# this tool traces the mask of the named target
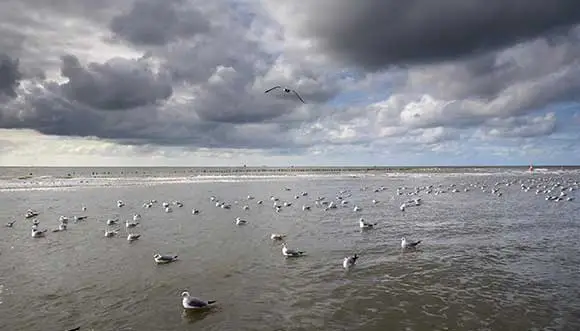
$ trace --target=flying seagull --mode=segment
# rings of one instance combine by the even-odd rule
[[[286,93],[294,93],[302,103],[306,103],[300,95],[295,90],[287,88],[283,88],[280,86],[275,86],[265,91],[264,93],[267,93],[276,89],[281,89]]]

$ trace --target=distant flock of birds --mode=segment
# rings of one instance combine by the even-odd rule
[[[552,177],[533,177],[519,180],[520,187],[523,192],[534,191],[536,195],[544,194],[547,201],[572,201],[574,197],[568,195],[579,187],[578,181],[566,181]],[[438,195],[445,193],[456,193],[460,192],[458,185],[452,184],[446,187],[439,185],[418,186],[411,189],[404,187],[397,188],[396,195],[416,196],[422,193]],[[497,197],[503,196],[502,187],[511,186],[518,183],[517,179],[498,181],[493,185],[489,185],[484,182],[479,182],[468,184],[462,184],[464,193],[478,188],[484,193],[488,193]],[[326,211],[336,209],[339,204],[344,207],[349,205],[348,199],[353,195],[347,190],[341,190],[336,196],[335,201],[320,197],[313,200],[316,206]],[[208,308],[214,304],[216,300],[203,300],[190,295],[187,290],[181,293],[183,309],[194,310]],[[287,258],[293,258],[305,256],[306,252],[296,249],[289,248],[285,240],[288,235],[280,233],[273,233],[269,236],[272,240],[282,242],[282,255]],[[32,238],[41,238],[46,235],[47,229],[39,229],[38,212],[30,209],[25,213],[24,218],[32,221],[31,234]],[[125,227],[128,241],[132,242],[139,239],[142,235],[128,231],[137,227],[141,218],[141,214],[135,213],[131,220],[125,220]],[[156,264],[167,264],[178,260],[178,256],[158,253],[154,253],[153,258]],[[284,207],[292,206],[291,201],[281,202],[279,198],[272,195],[270,199],[273,204],[273,209],[278,213],[282,211]],[[354,267],[359,257],[358,253],[353,255],[344,257],[342,267],[348,270]],[[409,241],[403,236],[400,244],[402,250],[412,250],[417,248],[421,241]],[[400,205],[400,209],[403,213],[407,208],[420,206],[422,202],[421,198],[415,198],[406,201]],[[59,232],[66,231],[70,218],[60,215],[58,227],[52,232]],[[170,214],[173,210],[171,206],[183,207],[183,203],[178,200],[171,203],[165,201],[161,204],[165,212]],[[232,205],[211,195],[210,201],[214,202],[217,208],[231,209]],[[359,224],[360,230],[369,230],[374,228],[378,223],[369,223],[360,217]],[[108,238],[116,236],[120,230],[106,227],[103,235]],[[156,204],[158,200],[150,200],[143,203],[143,208],[147,209]],[[235,217],[234,224],[241,226],[249,223],[240,217]],[[106,226],[118,225],[119,219],[115,218],[106,220]],[[73,216],[73,222],[77,223],[86,220],[88,216]],[[307,191],[293,197],[297,199],[308,196]],[[117,200],[117,207],[122,208],[126,204],[121,200]],[[302,205],[302,211],[311,211],[310,205]],[[384,186],[374,189],[374,193],[386,190]],[[200,214],[200,210],[193,208],[191,214],[196,215]],[[363,209],[355,204],[353,211],[358,212]],[[6,226],[12,228],[16,221],[7,222]],[[245,200],[250,201],[256,199],[249,194]],[[247,205],[242,205],[242,209],[247,211],[251,208]],[[258,200],[256,205],[264,205],[264,200]],[[375,206],[379,201],[373,198],[372,202]],[[360,191],[367,191],[369,187],[362,187]],[[82,210],[87,211],[86,207],[82,205]],[[284,191],[291,191],[289,187]],[[233,204],[239,204],[238,200]]]

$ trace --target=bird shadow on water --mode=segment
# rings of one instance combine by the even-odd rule
[[[197,310],[192,309],[188,310],[183,310],[182,315],[182,319],[189,324],[191,324],[199,322],[211,315],[214,311],[216,309],[211,309]]]

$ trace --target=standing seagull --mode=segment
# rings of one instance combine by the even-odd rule
[[[401,239],[401,245],[402,249],[412,249],[417,248],[417,245],[422,242],[421,241],[421,240],[413,242],[407,242],[406,238],[404,237],[402,238]]]
[[[276,89],[282,89],[283,91],[284,92],[288,94],[289,93],[294,93],[302,103],[306,103],[300,95],[295,90],[287,88],[283,88],[280,86],[275,86],[265,91],[264,93],[267,93]]]
[[[206,301],[190,296],[189,292],[185,291],[181,294],[182,298],[182,304],[184,309],[199,309],[208,308],[217,301],[213,300]]]

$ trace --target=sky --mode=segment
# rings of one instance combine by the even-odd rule
[[[298,1],[260,0],[4,0],[0,2],[0,166],[255,166],[326,165],[333,166],[382,165],[386,166],[580,164],[580,0],[494,0],[478,1],[446,0],[320,0]],[[307,103],[281,90],[263,93],[274,85],[296,90]]]

